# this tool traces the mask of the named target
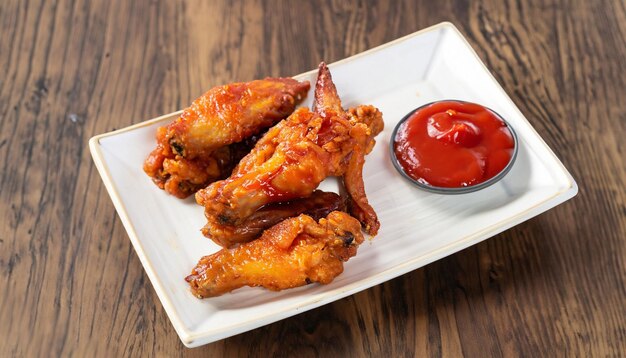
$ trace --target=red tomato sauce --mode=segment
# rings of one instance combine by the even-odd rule
[[[479,184],[495,176],[505,168],[511,159],[514,148],[514,138],[504,122],[492,111],[478,104],[458,101],[440,101],[420,108],[401,124],[396,133],[394,140],[394,149],[397,159],[407,175],[422,183],[440,187],[463,187]]]

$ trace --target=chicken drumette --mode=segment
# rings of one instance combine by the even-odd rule
[[[305,96],[310,87],[309,82],[300,82],[290,78],[268,78],[244,83],[235,83],[213,88],[192,103],[190,107],[184,110],[179,118],[167,126],[159,128],[157,132],[157,147],[150,154],[144,164],[144,170],[160,188],[180,198],[185,198],[214,181],[228,176],[236,164],[252,147],[258,134],[293,112],[296,106]]]
[[[200,298],[217,296],[244,286],[260,286],[274,291],[301,286],[314,282],[328,284],[343,271],[343,263],[356,254],[357,248],[364,240],[359,222],[346,213],[335,211],[317,222],[309,216],[303,214],[294,218],[287,219],[265,231],[260,238],[233,249],[223,249],[216,253],[202,258],[186,279],[191,286],[193,294]]]
[[[261,207],[272,203],[308,197],[327,176],[341,176],[349,198],[350,212],[361,222],[369,234],[375,235],[379,227],[377,216],[367,200],[363,185],[362,170],[365,156],[373,148],[375,136],[383,129],[382,114],[373,106],[362,106],[348,112],[343,110],[328,68],[323,62],[319,68],[313,112],[305,108],[299,108],[290,117],[271,128],[257,143],[252,151],[242,159],[229,178],[215,182],[196,193],[196,201],[204,207],[208,223],[203,229],[204,234],[224,246],[237,228]]]

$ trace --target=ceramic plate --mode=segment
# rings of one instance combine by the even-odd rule
[[[370,202],[377,212],[381,223],[380,235],[360,246],[358,255],[345,264],[345,271],[329,285],[314,284],[274,293],[260,288],[243,288],[220,297],[201,300],[193,296],[184,280],[201,256],[218,251],[218,246],[202,236],[199,230],[204,224],[203,209],[191,199],[179,200],[158,189],[142,171],[142,163],[155,144],[155,128],[174,120],[180,112],[170,114],[123,129],[93,137],[90,141],[92,156],[133,245],[175,329],[186,346],[195,347],[258,327],[309,310],[368,288],[413,270],[479,242],[562,203],[578,193],[575,181],[495,80],[453,24],[442,23],[333,64],[329,66],[345,108],[361,104],[374,104],[384,113],[385,129],[378,137],[376,147],[367,158],[364,170],[365,186]],[[394,169],[389,156],[389,140],[395,124],[409,111],[423,104],[442,99],[457,99],[480,103],[498,112],[517,130],[520,148],[516,162],[504,179],[492,186],[474,193],[447,196],[421,191],[409,183]],[[316,70],[294,77],[315,82]],[[336,187],[336,182],[328,180],[321,185],[327,189]],[[303,105],[310,106],[313,89]]]

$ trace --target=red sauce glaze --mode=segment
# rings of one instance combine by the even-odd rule
[[[514,140],[506,125],[494,112],[478,104],[456,101],[441,101],[426,106],[416,111],[399,126],[394,141],[394,151],[401,166],[410,177],[423,183],[441,187],[462,187],[476,185],[493,177],[503,170],[511,159],[514,146]]]

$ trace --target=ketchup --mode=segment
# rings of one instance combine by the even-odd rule
[[[506,124],[492,110],[477,104],[459,101],[440,101],[420,108],[410,115],[399,127],[395,135],[393,148],[399,163],[407,175],[424,184],[441,187],[463,187],[479,184],[495,176],[505,168],[511,159],[514,147],[514,140]]]

